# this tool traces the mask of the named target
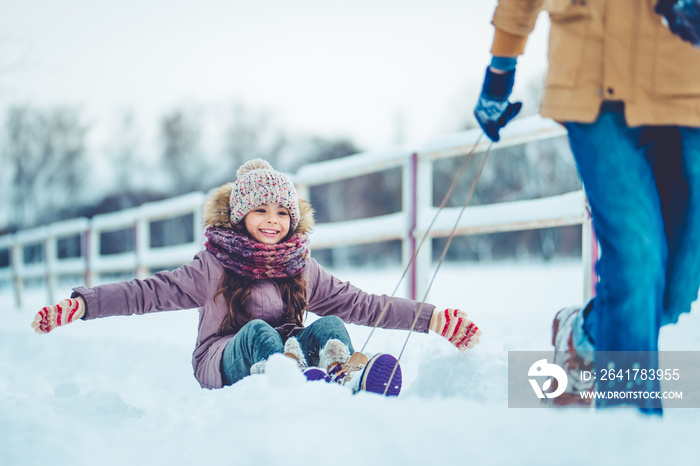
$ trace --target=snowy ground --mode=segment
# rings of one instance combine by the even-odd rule
[[[464,464],[552,465],[571,464],[696,464],[699,449],[696,434],[700,425],[699,409],[667,409],[663,419],[645,417],[630,409],[609,412],[577,410],[507,408],[507,350],[549,350],[550,321],[556,309],[581,302],[581,266],[573,261],[550,264],[449,265],[442,268],[429,300],[439,306],[464,308],[485,332],[480,346],[461,354],[438,336],[413,334],[401,359],[405,384],[401,396],[392,400],[366,393],[353,396],[344,388],[320,383],[306,383],[285,364],[272,364],[269,374],[254,376],[224,390],[201,390],[193,377],[190,362],[197,325],[196,310],[77,323],[44,336],[36,336],[29,327],[35,312],[46,303],[42,292],[37,292],[20,311],[11,307],[11,293],[0,292],[5,306],[0,318],[0,465],[181,465],[204,464],[259,465],[367,464],[371,465]],[[663,350],[700,350],[700,313],[697,309],[677,326],[663,329],[661,345]],[[371,292],[391,292],[401,272],[394,270],[333,272]],[[378,330],[369,341],[368,350],[399,354],[407,332]],[[351,334],[357,347],[365,343],[369,330],[351,325]]]

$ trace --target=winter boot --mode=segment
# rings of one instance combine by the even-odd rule
[[[327,372],[322,369],[315,367],[306,367],[300,368],[307,381],[313,381],[322,380],[328,382],[330,381],[330,377],[328,376]],[[263,360],[258,362],[251,366],[250,373],[251,375],[264,374],[266,369],[267,360]],[[297,358],[292,357],[293,360]]]
[[[400,392],[402,383],[402,375],[400,366],[398,360],[394,357],[388,354],[377,354],[369,360],[361,376],[360,381],[359,389],[365,391],[381,394],[388,396],[398,396]]]
[[[389,396],[396,396],[400,393],[402,381],[401,369],[397,359],[388,354],[379,353],[370,358],[361,353],[355,352],[346,363],[339,363],[328,372],[332,381],[348,387],[355,393],[362,390]]]
[[[284,349],[284,355],[296,361],[299,367],[299,369],[303,371],[307,369],[307,364],[303,352],[297,339],[292,337],[285,342]],[[251,375],[264,374],[265,372],[267,362],[266,360],[262,360],[252,365],[250,371]]]
[[[345,364],[350,358],[350,354],[348,346],[338,339],[329,339],[319,353],[319,367],[329,371],[339,364]]]
[[[593,391],[594,380],[583,380],[581,376],[582,371],[593,371],[594,363],[592,359],[592,352],[578,352],[574,343],[574,333],[579,315],[585,311],[579,307],[571,307],[560,310],[553,320],[552,343],[555,347],[553,363],[561,367],[567,374],[568,382],[565,392],[549,401],[556,406],[579,406],[590,407],[592,398],[581,397],[581,392]]]
[[[250,374],[253,375],[264,374],[265,372],[266,365],[267,361],[266,360],[262,360],[252,365],[250,369]]]
[[[356,379],[358,382],[360,377],[357,377],[367,365],[369,358],[362,353],[356,352],[346,361],[337,363],[328,371],[331,381],[343,385],[349,385],[350,379]],[[359,381],[357,385],[359,386]]]
[[[315,367],[307,367],[307,363],[302,350],[298,341],[295,337],[291,337],[285,342],[284,355],[296,360],[301,371],[308,381],[315,381],[320,380],[329,381],[329,377],[326,371],[321,368]]]
[[[300,345],[298,341],[295,337],[291,337],[285,342],[284,349],[284,355],[291,358],[296,360],[301,370],[307,368],[307,363]]]

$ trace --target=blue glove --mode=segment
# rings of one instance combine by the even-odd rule
[[[659,0],[656,5],[655,12],[664,17],[671,32],[680,37],[681,39],[690,43],[696,47],[700,47],[700,0]]]
[[[500,139],[499,130],[503,127],[518,114],[522,106],[522,102],[510,103],[508,100],[513,88],[515,72],[514,62],[513,67],[509,70],[502,74],[493,72],[490,67],[487,67],[486,73],[481,94],[475,109],[474,114],[479,124],[488,137],[495,142]]]

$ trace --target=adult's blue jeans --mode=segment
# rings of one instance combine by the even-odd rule
[[[596,287],[596,295],[584,322],[584,329],[591,339],[596,351],[632,351],[655,352],[639,362],[641,367],[656,368],[659,330],[662,325],[676,322],[680,314],[688,312],[700,286],[700,128],[672,126],[653,126],[629,127],[625,120],[623,103],[605,102],[595,123],[586,124],[566,122],[570,143],[591,209],[593,226],[601,246],[601,255],[596,265],[599,281]],[[660,402],[652,402],[639,405],[645,411],[660,411]],[[596,372],[609,367],[610,361],[596,359]]]
[[[228,342],[223,352],[221,368],[224,384],[230,385],[249,375],[251,367],[256,363],[267,359],[273,354],[284,352],[284,342],[281,336],[271,325],[260,319],[254,319],[243,326],[239,332]],[[316,366],[319,362],[319,353],[329,339],[338,339],[348,346],[351,355],[354,351],[348,332],[342,320],[336,316],[325,316],[315,321],[295,336],[299,343],[309,366]]]

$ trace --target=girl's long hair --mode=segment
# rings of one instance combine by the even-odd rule
[[[215,298],[222,294],[227,306],[227,312],[219,328],[220,334],[229,334],[237,331],[253,318],[246,308],[255,279],[245,278],[228,269],[224,270]],[[306,308],[306,286],[304,277],[300,274],[294,277],[270,279],[276,283],[286,309],[286,322],[294,322],[297,326],[302,326]],[[233,227],[238,231],[248,235],[241,222]],[[292,236],[291,230],[285,240]]]

